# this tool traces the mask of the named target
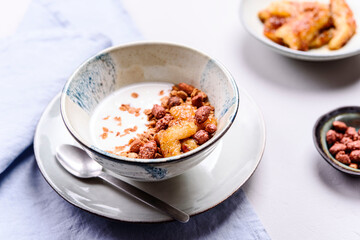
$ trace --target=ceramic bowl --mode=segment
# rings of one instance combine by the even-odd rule
[[[318,119],[314,127],[313,132],[313,138],[315,146],[322,157],[332,166],[336,169],[340,171],[351,175],[360,176],[360,169],[352,168],[342,163],[335,159],[329,151],[329,147],[326,141],[326,134],[332,127],[332,123],[335,121],[341,121],[345,123],[349,126],[355,127],[357,131],[360,127],[360,107],[354,106],[349,106],[336,109],[325,114]]]
[[[258,12],[268,6],[272,2],[277,0],[241,0],[240,16],[245,29],[256,39],[278,53],[292,58],[310,61],[326,61],[340,59],[360,54],[360,0],[346,0],[346,1],[352,10],[357,24],[357,29],[355,34],[345,46],[338,50],[332,51],[327,48],[327,46],[317,49],[313,49],[307,52],[294,50],[276,43],[264,36],[263,31],[264,27],[262,22],[258,19]],[[315,0],[324,3],[329,3],[331,0]],[[315,1],[313,0],[293,0],[296,1]]]
[[[237,113],[239,102],[238,88],[231,74],[217,61],[200,52],[184,46],[166,43],[142,42],[114,47],[105,50],[83,63],[68,80],[61,95],[61,115],[68,130],[91,157],[106,169],[122,176],[141,181],[155,181],[167,179],[179,175],[199,163],[211,153],[221,138],[229,129],[232,124]],[[155,81],[166,82],[177,84],[183,81],[204,91],[208,96],[210,101],[215,108],[215,116],[218,121],[218,129],[215,135],[207,142],[194,150],[177,156],[158,159],[132,159],[115,155],[98,148],[91,140],[89,126],[89,120],[98,103],[103,99],[115,91],[130,84]]]

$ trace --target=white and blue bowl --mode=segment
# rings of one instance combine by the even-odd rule
[[[220,63],[200,52],[187,47],[166,43],[142,42],[108,48],[83,63],[68,80],[61,95],[61,114],[64,122],[69,132],[91,157],[106,169],[122,176],[141,181],[157,181],[167,179],[179,175],[204,160],[214,149],[219,141],[230,128],[238,111],[239,101],[239,95],[237,86],[233,77]],[[176,84],[183,82],[190,84],[204,91],[208,96],[211,103],[215,108],[215,115],[218,121],[218,129],[215,135],[207,142],[194,150],[178,156],[158,159],[133,159],[114,155],[96,147],[90,136],[90,128],[89,124],[92,113],[101,100],[120,88],[133,84],[143,82],[168,82]]]

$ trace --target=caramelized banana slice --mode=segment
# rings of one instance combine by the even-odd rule
[[[315,48],[319,48],[323,46],[328,43],[332,39],[335,29],[333,28],[331,28],[323,31],[318,35],[310,42],[309,47],[310,49]]]
[[[305,12],[292,19],[287,23],[282,26],[276,30],[275,35],[278,38],[282,39],[282,41],[292,49],[305,51],[309,49],[309,46],[312,40],[318,35],[320,30],[324,28],[330,24],[330,13],[329,9],[319,9],[314,10]]]
[[[330,0],[330,6],[332,17],[335,27],[334,37],[330,40],[329,45],[329,50],[336,50],[340,48],[347,43],[350,38],[355,34],[356,30],[356,23],[351,10],[345,1],[346,0]]]
[[[183,104],[181,105],[172,107],[170,110],[170,114],[177,120],[184,120],[191,121],[195,115],[196,108],[191,105]]]
[[[275,33],[277,29],[281,27],[284,23],[286,23],[288,18],[275,16],[272,16],[264,22],[264,35],[270,39],[271,40],[279,44],[283,44],[282,39],[279,38],[275,36]]]
[[[188,138],[195,134],[197,130],[197,126],[194,122],[186,121],[181,121],[177,124],[172,126],[165,130],[161,131],[157,134],[157,137],[159,141],[161,150],[164,157],[168,157],[177,155],[181,154],[181,145],[180,140]]]
[[[268,19],[273,16],[281,17],[285,18],[286,17],[290,17],[296,15],[298,11],[298,7],[296,3],[288,1],[276,1],[278,2],[273,2],[265,9],[259,12],[258,15],[261,21],[265,22]]]
[[[275,16],[284,18],[291,17],[295,17],[304,12],[308,11],[312,11],[316,9],[327,9],[329,8],[328,4],[322,4],[315,2],[305,2],[283,1],[275,1],[277,2],[272,2],[268,7],[258,13],[258,16],[262,22],[264,22],[271,17]]]
[[[186,139],[182,141],[181,144],[182,151],[185,153],[189,151],[193,150],[198,147],[198,146],[197,142],[193,139]]]

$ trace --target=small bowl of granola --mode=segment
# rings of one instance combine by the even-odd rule
[[[65,84],[61,97],[61,114],[65,125],[74,138],[92,158],[105,168],[119,175],[141,181],[155,181],[164,180],[181,174],[202,161],[212,152],[222,137],[230,128],[238,111],[239,97],[237,86],[232,76],[220,63],[204,54],[187,47],[166,43],[143,42],[109,48],[89,59],[78,68]]]
[[[342,107],[329,112],[320,117],[314,126],[313,135],[314,142],[317,149],[323,158],[332,166],[338,170],[345,173],[356,176],[360,176],[360,107],[354,106],[347,107]]]

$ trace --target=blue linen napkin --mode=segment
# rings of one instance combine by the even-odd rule
[[[136,28],[118,0],[83,0],[69,1],[33,0],[26,15],[16,34],[9,38],[0,40],[0,74],[2,78],[0,92],[0,211],[0,239],[270,239],[241,189],[217,207],[202,214],[192,217],[187,225],[175,222],[156,224],[135,224],[112,221],[86,212],[71,205],[54,192],[41,175],[35,161],[32,144],[35,128],[42,112],[51,99],[60,91],[68,76],[85,60],[99,51],[112,45],[142,39]]]

